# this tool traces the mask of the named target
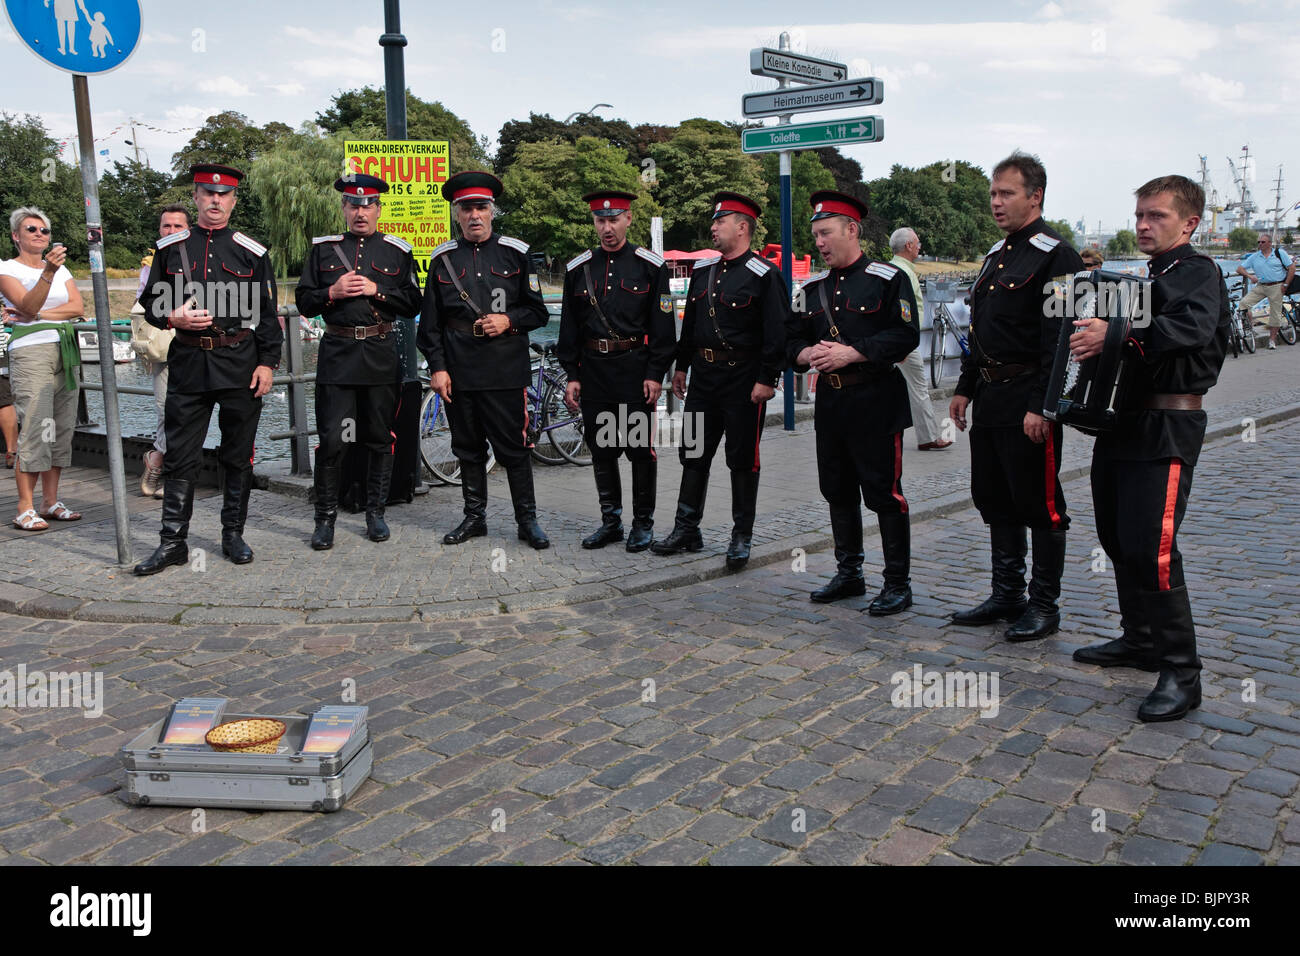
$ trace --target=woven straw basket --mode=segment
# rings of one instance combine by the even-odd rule
[[[251,718],[226,722],[208,731],[204,739],[213,749],[226,752],[270,754],[277,752],[279,739],[285,734],[287,727],[283,721],[267,718]]]

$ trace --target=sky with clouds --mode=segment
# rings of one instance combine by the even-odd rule
[[[1290,209],[1300,197],[1300,0],[1023,0],[998,5],[943,2],[912,4],[729,2],[514,2],[451,7],[431,0],[407,0],[402,9],[407,84],[417,96],[440,101],[493,141],[502,124],[538,111],[560,118],[608,102],[600,116],[671,125],[693,116],[739,121],[741,94],[774,88],[775,81],[748,73],[748,52],[789,31],[796,51],[848,63],[850,75],[884,79],[885,101],[859,111],[885,117],[885,141],[846,149],[872,179],[892,167],[961,158],[987,169],[1015,147],[1036,152],[1049,170],[1045,214],[1113,231],[1132,221],[1132,190],[1152,176],[1175,172],[1198,177],[1202,154],[1221,196],[1234,190],[1228,163],[1250,145],[1254,191],[1260,209],[1272,207],[1279,164],[1283,166],[1283,207]],[[96,133],[112,159],[132,156],[125,132],[107,135],[131,117],[156,129],[140,129],[139,143],[154,166],[163,166],[208,114],[234,108],[259,124],[277,120],[296,126],[316,115],[337,91],[383,83],[383,0],[227,0],[220,4],[143,0],[144,38],[124,67],[89,83]],[[71,81],[24,50],[6,19],[0,19],[0,111],[38,114],[60,139],[75,132]],[[796,122],[859,115],[841,111],[796,116]],[[83,0],[93,12],[109,8],[111,0]]]

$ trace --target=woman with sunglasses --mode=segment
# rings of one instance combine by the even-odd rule
[[[15,474],[18,492],[18,515],[12,520],[15,527],[33,532],[48,528],[47,520],[74,521],[82,517],[59,501],[58,488],[62,468],[71,464],[71,450],[78,398],[78,383],[75,368],[81,363],[73,323],[83,315],[83,300],[65,263],[67,249],[61,244],[50,247],[50,220],[36,207],[21,207],[10,215],[11,235],[18,255],[0,263],[0,297],[3,301],[4,323],[11,326],[9,361],[15,401],[24,426],[19,437]],[[33,499],[38,474],[41,480],[44,511],[37,513]]]

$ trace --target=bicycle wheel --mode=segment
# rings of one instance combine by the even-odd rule
[[[1242,321],[1243,323],[1243,343],[1246,351],[1252,354],[1256,353],[1257,345],[1253,317],[1248,313],[1243,313]]]
[[[543,391],[543,400],[534,407],[530,402],[529,411],[530,417],[528,434],[533,446],[530,450],[534,459],[546,465],[561,465],[566,461],[544,430],[549,417],[545,401],[552,393],[552,385],[548,382]],[[559,389],[561,409],[566,417],[569,413],[562,403],[563,388]]]
[[[420,456],[425,467],[433,476],[445,484],[460,484],[460,463],[451,452],[451,433],[446,417],[445,405],[436,391],[429,390],[422,401],[419,420],[420,424],[419,435]]]
[[[543,419],[542,427],[553,448],[566,460],[577,465],[590,465],[592,460],[591,453],[584,435],[581,415],[571,413],[563,401],[564,389],[560,382],[549,382],[543,397],[542,410]]]
[[[1285,303],[1283,311],[1283,320],[1279,332],[1279,336],[1287,345],[1294,345],[1297,340],[1297,326],[1298,320],[1296,314],[1296,305],[1292,303]]]
[[[940,388],[943,374],[942,366],[947,335],[947,329],[946,322],[936,313],[935,319],[932,329],[930,353],[930,379],[932,387]]]

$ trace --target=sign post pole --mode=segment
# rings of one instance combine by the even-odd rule
[[[792,193],[791,189],[792,155],[791,150],[781,150],[779,154],[782,268],[787,296],[792,296]],[[794,412],[794,373],[790,367],[786,367],[782,377],[784,424],[784,430],[793,431],[795,427]],[[790,51],[790,34],[784,31],[779,37],[779,46],[782,51]],[[779,116],[778,125],[791,124],[792,114],[784,113]],[[778,81],[780,89],[788,88],[790,80],[782,76]]]
[[[102,384],[110,479],[114,511],[119,564],[130,564],[132,560],[121,436],[121,423],[113,349],[113,335],[106,275],[104,270],[103,233],[99,200],[87,76],[77,74],[72,77],[81,161],[81,174],[85,199],[87,235],[100,360],[100,376]]]

